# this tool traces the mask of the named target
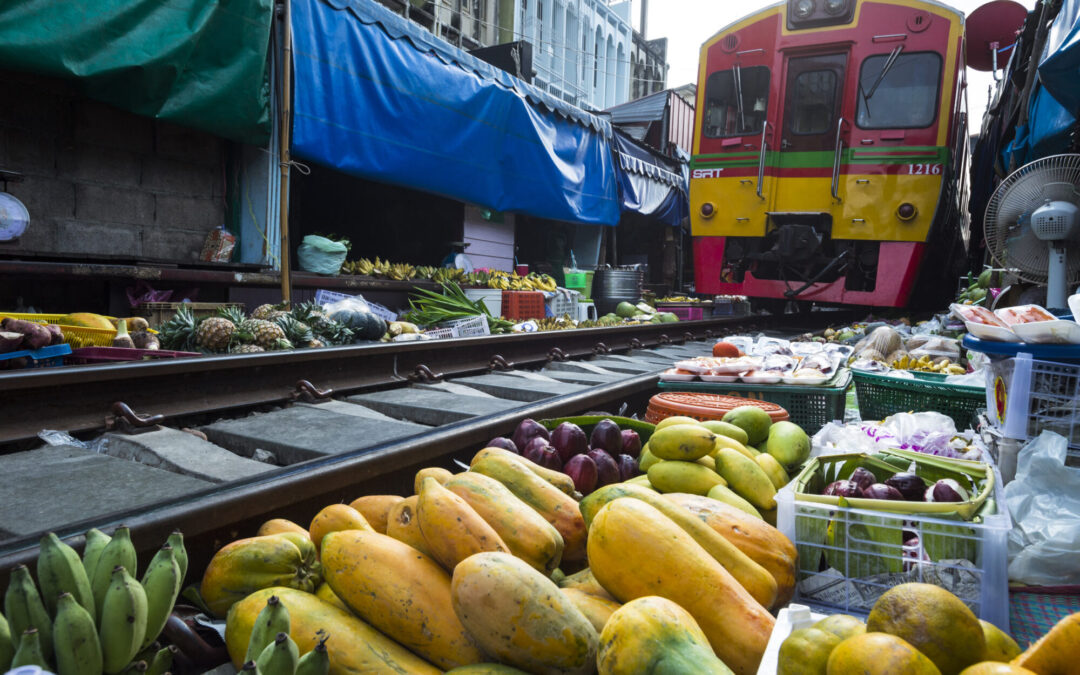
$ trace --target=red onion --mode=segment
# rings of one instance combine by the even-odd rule
[[[640,454],[642,444],[639,434],[633,430],[626,429],[621,431],[622,439],[622,453],[628,455],[632,458],[637,458]]]
[[[550,437],[547,429],[535,421],[527,418],[520,423],[514,432],[512,438],[514,445],[519,449],[523,451],[528,442],[535,437],[539,436],[548,441]]]
[[[597,487],[601,487],[606,485],[620,482],[621,478],[619,467],[613,457],[603,450],[597,449],[593,449],[587,454],[595,463],[597,467]]]
[[[494,447],[508,450],[515,453],[520,454],[519,449],[511,439],[504,437],[496,437],[487,443],[486,447]]]
[[[881,483],[876,483],[871,485],[863,491],[863,497],[869,499],[877,499],[903,501],[903,496],[895,487]]]
[[[912,501],[923,501],[926,485],[922,478],[915,474],[910,472],[899,472],[884,481],[884,484],[892,487],[899,491],[905,500]]]
[[[543,467],[559,471],[562,470],[563,464],[557,451],[545,440],[541,438],[534,438],[528,444],[522,454],[525,458],[534,463]]]
[[[564,472],[573,480],[576,490],[584,495],[591,493],[597,487],[598,475],[597,466],[594,460],[586,454],[580,454],[572,457],[564,466]]]
[[[857,484],[860,489],[862,490],[877,482],[875,475],[867,469],[862,467],[857,467],[853,472],[849,479],[851,481]]]
[[[577,455],[585,453],[589,450],[587,437],[583,430],[577,425],[569,422],[565,422],[558,425],[551,435],[550,441],[557,451],[564,462]]]
[[[623,443],[621,431],[615,422],[609,419],[604,419],[597,423],[592,432],[590,439],[590,445],[593,450],[599,449],[607,452],[612,456],[622,453]]]
[[[863,492],[855,482],[848,480],[840,480],[829,484],[821,494],[826,495],[851,498],[863,497]]]
[[[617,459],[617,464],[620,474],[620,480],[625,481],[639,474],[637,462],[634,458],[627,454],[620,454]]]

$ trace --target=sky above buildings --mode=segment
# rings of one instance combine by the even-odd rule
[[[676,87],[696,81],[699,52],[701,44],[723,27],[758,9],[774,4],[775,0],[650,0],[647,33],[648,38],[668,37],[669,87]],[[968,69],[968,101],[973,129],[977,129],[988,99],[987,91],[992,81],[991,74]],[[945,3],[967,13],[972,12],[987,0],[952,0]],[[639,28],[640,0],[633,0],[633,20],[635,28]],[[1034,0],[1017,0],[1030,10],[1034,5]]]

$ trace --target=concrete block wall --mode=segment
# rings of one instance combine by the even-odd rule
[[[0,111],[0,168],[25,174],[24,182],[8,184],[9,191],[26,205],[31,214],[31,226],[17,242],[0,242],[0,254],[45,255],[72,259],[104,257],[167,261],[180,263],[197,261],[207,233],[225,221],[225,142],[210,134],[143,117],[85,98],[68,83],[54,79],[0,70],[0,89],[6,92]]]

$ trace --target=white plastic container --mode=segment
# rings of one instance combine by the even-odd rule
[[[1031,354],[1022,352],[1015,357],[992,360],[986,370],[987,416],[1006,438],[1025,441],[1035,437],[1045,430],[1053,431],[1065,437],[1069,443],[1068,455],[1074,459],[1080,458],[1080,365],[1059,363],[1034,359]]]
[[[495,289],[471,288],[469,289],[464,289],[465,297],[472,301],[481,301],[493,317],[499,317],[501,312],[502,304],[502,290]]]
[[[791,483],[777,493],[777,527],[796,545],[799,555],[795,601],[832,613],[843,613],[865,616],[881,593],[893,586],[912,581],[941,585],[958,594],[979,618],[989,621],[1007,632],[1009,628],[1007,557],[1007,536],[1013,525],[1005,504],[1001,477],[995,467],[995,499],[998,512],[977,523],[913,514],[901,514],[875,510],[847,508],[796,500]],[[914,531],[921,540],[913,547],[881,544],[885,532],[898,536],[905,531]],[[847,566],[847,575],[828,564],[830,558]],[[938,559],[931,559],[926,550],[932,550]],[[825,572],[819,566],[824,557]]]
[[[779,650],[783,642],[793,631],[811,626],[818,621],[826,618],[826,614],[812,612],[810,607],[793,603],[786,607],[781,609],[778,614],[764,654],[757,670],[757,675],[777,675]]]

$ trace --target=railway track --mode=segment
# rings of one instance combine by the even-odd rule
[[[137,543],[158,542],[179,527],[187,536],[195,569],[226,541],[251,533],[271,514],[306,522],[323,505],[369,493],[410,493],[415,470],[436,464],[449,468],[494,436],[509,433],[522,418],[558,417],[629,406],[629,413],[641,412],[655,389],[659,373],[678,358],[709,353],[713,337],[751,330],[802,332],[853,319],[845,311],[813,315],[730,318],[668,324],[392,344],[35,371],[0,376],[4,412],[0,425],[0,472],[9,475],[8,497],[0,496],[0,571],[34,560],[39,532],[51,529],[77,547],[86,528],[128,524]],[[106,436],[107,453],[66,446],[26,450],[42,428],[63,429],[87,438]],[[267,455],[280,469],[254,460]],[[196,436],[176,430],[196,426]]]

